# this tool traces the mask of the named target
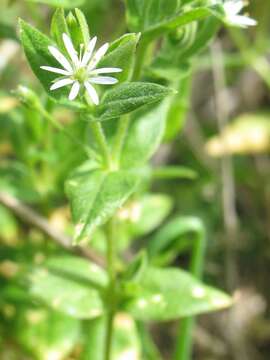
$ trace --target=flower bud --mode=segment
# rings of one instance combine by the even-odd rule
[[[40,101],[40,100],[36,94],[30,89],[24,86],[22,86],[20,85],[14,93],[24,105],[30,108],[34,109],[39,110],[41,106]]]

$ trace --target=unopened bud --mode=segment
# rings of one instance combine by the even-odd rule
[[[14,93],[24,105],[33,109],[37,109],[36,110],[40,109],[40,101],[37,95],[30,89],[24,86],[22,86],[20,85]]]

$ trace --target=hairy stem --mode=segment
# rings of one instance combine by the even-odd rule
[[[115,139],[113,152],[114,160],[118,166],[120,159],[120,158],[124,143],[126,137],[130,122],[130,117],[129,115],[125,115],[121,117],[119,121],[117,132]]]
[[[142,39],[139,44],[137,51],[136,58],[135,66],[133,74],[133,81],[137,81],[140,79],[141,75],[147,52],[149,43],[146,40]]]
[[[110,151],[101,123],[97,121],[92,121],[91,123],[90,121],[90,126],[96,141],[103,157],[105,167],[110,170],[112,164]]]

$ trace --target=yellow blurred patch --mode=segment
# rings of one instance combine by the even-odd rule
[[[265,153],[270,150],[270,114],[243,114],[226,127],[221,135],[212,137],[205,145],[206,151],[211,157],[217,157],[234,154],[254,154]]]
[[[0,98],[0,114],[4,114],[9,112],[14,109],[14,108],[18,106],[19,102],[15,97],[7,96]]]

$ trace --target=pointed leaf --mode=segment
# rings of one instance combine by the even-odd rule
[[[114,74],[114,78],[115,77],[121,82],[127,81],[131,79],[132,74],[133,70],[136,47],[141,35],[132,33],[130,34],[126,34],[112,43],[109,48],[108,51],[104,57],[98,64],[98,68],[109,67],[117,67],[122,69],[121,73]]]
[[[100,121],[118,117],[122,115],[133,111],[145,105],[154,103],[159,101],[163,99],[167,96],[172,93],[172,90],[160,85],[152,83],[134,82],[132,83],[126,83],[115,87],[111,90],[107,91],[99,107],[97,107],[96,116]]]
[[[221,291],[205,285],[186,272],[175,268],[167,268],[165,269],[152,267],[144,275],[141,282],[141,289],[135,297],[124,304],[124,309],[130,312],[137,320],[148,321],[165,321],[223,309],[231,305],[232,301],[230,297]]]

